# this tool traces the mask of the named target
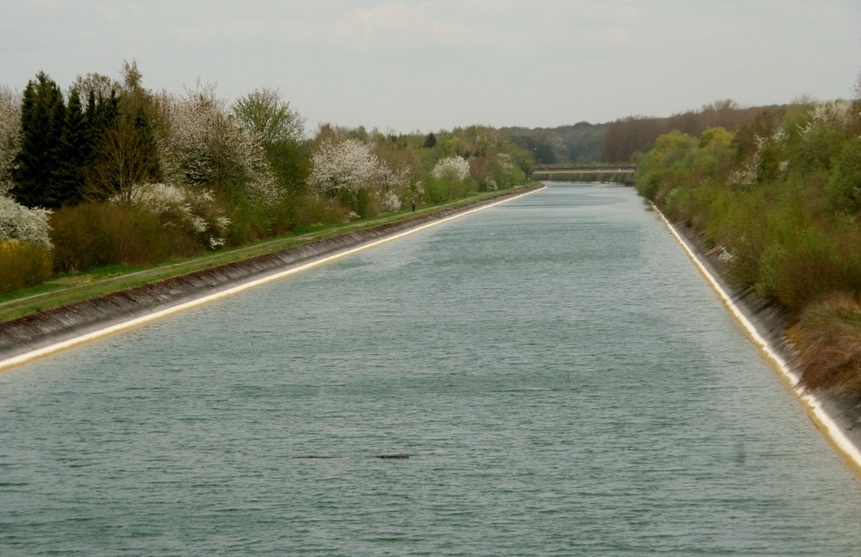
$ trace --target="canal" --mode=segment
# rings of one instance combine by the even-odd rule
[[[861,485],[816,431],[796,401],[760,357],[658,219],[632,189],[617,186],[551,183],[546,189],[268,285],[0,374],[0,553],[4,555],[464,555],[858,555],[861,550]]]

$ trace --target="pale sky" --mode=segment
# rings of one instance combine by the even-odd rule
[[[65,90],[78,75],[95,72],[119,79],[124,60],[136,60],[146,88],[180,93],[200,82],[216,84],[216,93],[230,102],[259,87],[276,88],[305,119],[310,133],[322,122],[400,132],[433,131],[471,125],[551,127],[584,121],[600,123],[631,115],[667,116],[729,97],[743,106],[787,103],[805,94],[820,100],[852,98],[861,67],[861,1],[857,0],[401,0],[0,0],[0,83],[19,91],[42,69]]]

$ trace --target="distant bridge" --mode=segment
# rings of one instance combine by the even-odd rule
[[[635,185],[637,168],[633,163],[617,163],[615,164],[588,164],[582,165],[570,164],[536,165],[530,177],[534,180],[548,180],[578,182],[589,182],[620,183],[628,185]]]
[[[629,163],[620,163],[616,164],[577,165],[567,164],[536,165],[533,173],[550,174],[587,174],[626,173],[636,173],[637,169],[636,165]]]

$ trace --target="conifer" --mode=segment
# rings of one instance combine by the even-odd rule
[[[43,72],[39,72],[35,81],[29,81],[24,93],[21,118],[22,126],[21,150],[15,160],[12,173],[14,184],[11,193],[16,200],[27,207],[37,207],[56,208],[62,204],[62,189],[58,183],[61,179],[62,136],[66,120],[65,107],[60,87]]]

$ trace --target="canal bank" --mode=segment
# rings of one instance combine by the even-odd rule
[[[20,364],[164,317],[324,263],[438,224],[529,194],[543,187],[539,185],[527,188],[520,188],[493,197],[392,223],[376,226],[306,243],[278,251],[81,301],[0,323],[0,371]]]
[[[282,555],[302,550],[313,555],[756,555],[823,555],[856,557],[861,543],[861,483],[828,445],[734,321],[667,230],[631,188],[589,184],[549,184],[545,190],[192,310],[0,374],[0,408],[3,479],[0,508],[11,509],[0,531],[0,553],[4,555],[99,555],[176,553]],[[409,455],[409,459],[378,459],[377,455]]]
[[[0,324],[0,371],[20,364],[164,317],[318,265],[443,222],[536,191],[536,187],[429,214],[315,241],[275,252],[51,309]],[[805,392],[798,387],[798,375],[793,348],[786,338],[787,321],[779,308],[760,299],[750,290],[732,290],[724,279],[717,251],[707,249],[696,235],[676,224],[671,223],[655,210],[761,353],[802,404],[812,421],[857,475],[861,476],[861,397],[834,398]]]
[[[787,338],[788,320],[781,308],[757,296],[753,289],[734,289],[729,286],[720,259],[721,252],[719,248],[708,249],[697,234],[680,224],[671,222],[653,205],[655,211],[761,354],[799,401],[813,423],[856,475],[861,480],[861,395],[830,397],[828,393],[808,392],[799,385],[800,373],[795,348]]]

